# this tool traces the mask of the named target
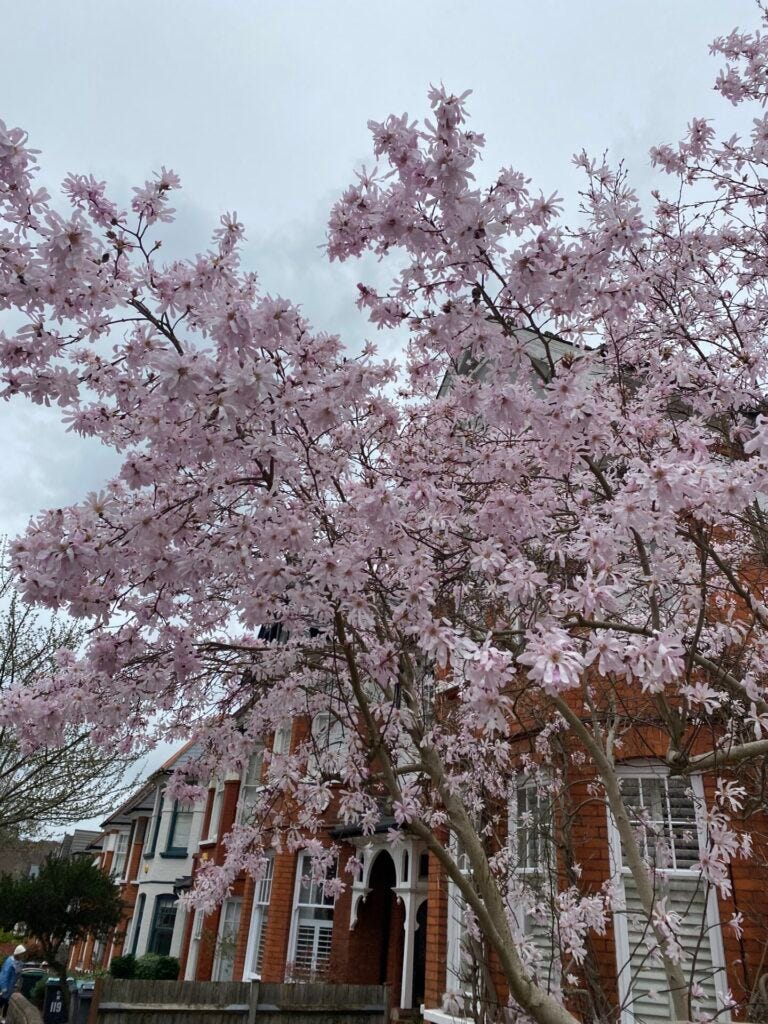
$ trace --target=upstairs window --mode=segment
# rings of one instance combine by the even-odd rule
[[[346,741],[344,724],[337,717],[326,712],[316,714],[312,721],[310,739],[311,748],[308,763],[308,774],[315,776],[319,774],[334,776],[338,774],[339,762],[343,756],[346,748]]]
[[[260,748],[252,754],[244,771],[241,783],[238,810],[238,820],[242,823],[248,824],[251,819],[254,806],[259,792],[262,788],[262,776],[263,752]]]
[[[272,747],[273,753],[280,755],[288,753],[290,750],[292,734],[292,723],[290,720],[281,724],[275,732]]]
[[[648,773],[625,776],[622,781],[622,795],[638,835],[642,854],[650,865],[660,869],[687,870],[693,867],[699,859],[699,838],[695,803],[690,781],[683,777]]]
[[[164,791],[158,790],[156,797],[155,808],[150,824],[151,832],[151,840],[145,855],[147,857],[151,857],[155,854],[162,821],[165,801]]]
[[[190,806],[175,800],[169,830],[166,854],[174,856],[187,856],[194,812]]]
[[[206,840],[211,841],[215,840],[218,835],[220,823],[224,792],[224,787],[219,781],[215,786],[212,803],[211,813],[208,825]]]
[[[549,797],[532,780],[521,779],[512,794],[509,809],[509,831],[511,863],[514,871],[541,873],[548,867],[551,852],[550,825],[551,814]]]
[[[111,872],[114,878],[118,880],[125,877],[128,855],[130,833],[122,832],[118,834],[113,862]]]

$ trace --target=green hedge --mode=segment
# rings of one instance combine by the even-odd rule
[[[109,968],[109,972],[114,978],[129,979],[135,977],[136,963],[136,959],[134,955],[129,953],[125,955],[112,958]]]
[[[180,966],[178,958],[150,953],[137,959],[131,954],[113,958],[109,969],[112,976],[120,978],[136,978],[146,980],[176,980],[179,974]]]

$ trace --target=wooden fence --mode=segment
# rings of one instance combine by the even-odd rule
[[[389,986],[310,983],[283,984],[261,983],[254,986],[253,1014],[250,1020],[256,1024],[338,1024],[389,1024]]]
[[[194,982],[127,980],[105,977],[97,981],[89,1017],[89,1024],[389,1024],[389,991],[387,986],[335,985],[319,983],[275,984],[270,983]]]

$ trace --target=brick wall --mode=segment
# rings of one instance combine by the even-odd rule
[[[425,1007],[440,1007],[446,986],[448,899],[448,879],[436,858],[430,852],[429,857],[427,934],[426,947],[425,995]],[[441,842],[446,842],[446,835],[440,835]]]
[[[272,895],[266,933],[262,979],[266,982],[280,982],[284,980],[288,951],[288,947],[298,855],[290,852],[276,853],[272,887]]]
[[[226,856],[226,848],[222,839],[231,829],[235,821],[239,791],[239,781],[233,780],[225,782],[216,842],[212,847],[206,847],[202,859],[212,860],[217,865],[223,864]],[[203,928],[195,974],[195,980],[211,980],[216,952],[216,943],[222,910],[218,908],[204,918]],[[232,896],[238,896],[238,887],[242,892],[242,878],[233,889]]]

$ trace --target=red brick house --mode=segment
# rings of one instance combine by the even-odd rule
[[[189,916],[181,950],[183,978],[281,981],[315,976],[346,983],[389,983],[393,1006],[405,1011],[424,1007],[424,1019],[439,1024],[462,1019],[462,993],[470,994],[464,951],[466,933],[456,889],[420,842],[405,834],[392,844],[393,819],[384,818],[372,837],[350,827],[327,828],[325,841],[340,847],[338,870],[343,878],[346,861],[353,855],[364,863],[362,876],[349,885],[335,905],[312,884],[306,853],[275,852],[264,880],[240,877],[220,909],[204,918],[200,912]],[[768,831],[761,816],[755,836],[754,857],[732,862],[733,896],[724,900],[702,886],[695,864],[706,843],[701,814],[712,798],[715,779],[671,777],[663,761],[662,737],[650,730],[625,747],[621,771],[625,789],[669,840],[672,864],[664,874],[673,906],[687,906],[690,923],[682,925],[686,940],[698,946],[697,961],[707,978],[701,999],[716,1009],[727,989],[744,1004],[758,984],[768,932]],[[570,801],[578,809],[567,827],[583,887],[597,890],[611,873],[625,894],[627,914],[616,914],[605,935],[589,939],[597,975],[587,999],[579,992],[568,1003],[589,1017],[627,1002],[631,987],[634,1013],[626,1006],[621,1016],[624,1023],[668,1019],[667,1005],[653,993],[664,988],[663,970],[646,960],[632,911],[636,898],[629,872],[623,867],[621,846],[602,797],[594,793],[594,774],[586,769],[570,783]],[[521,784],[508,833],[517,846],[520,872],[550,872],[557,886],[567,877],[566,867],[550,841],[562,822],[552,828],[532,786]],[[247,772],[241,781],[233,776],[209,790],[202,841],[195,861],[224,859],[222,839],[242,811],[252,779]],[[547,952],[555,984],[554,943],[545,923],[521,920],[520,925]],[[743,935],[726,925],[737,914],[743,915]],[[489,966],[502,997],[505,988],[491,958]],[[697,931],[700,920],[707,922],[703,935]],[[655,741],[659,757],[648,757]],[[302,726],[295,722],[294,743]]]
[[[404,833],[393,843],[394,819],[383,818],[374,835],[364,836],[354,827],[329,825],[324,834],[325,844],[339,847],[337,870],[346,880],[345,864],[354,855],[363,863],[362,875],[349,885],[335,904],[310,879],[308,854],[283,850],[273,853],[264,879],[239,876],[220,908],[210,914],[182,909],[175,898],[192,884],[196,870],[206,861],[223,862],[225,836],[248,808],[253,788],[261,785],[262,754],[256,753],[242,776],[232,775],[210,785],[205,805],[193,809],[189,827],[183,825],[187,859],[162,862],[179,869],[173,879],[153,875],[153,857],[173,849],[176,807],[164,807],[162,793],[168,772],[190,750],[185,748],[105,822],[104,868],[122,878],[126,923],[105,948],[91,945],[72,951],[71,967],[103,966],[123,950],[136,953],[162,949],[180,958],[182,979],[297,981],[308,978],[359,984],[389,983],[393,1007],[403,1015],[423,1007],[424,1020],[439,1024],[465,1020],[478,967],[467,958],[468,940],[458,893],[433,856],[416,839]],[[668,842],[670,862],[664,876],[671,904],[684,910],[684,941],[697,947],[697,961],[706,978],[700,1000],[716,1014],[726,989],[745,1007],[763,972],[768,927],[768,831],[762,817],[750,824],[755,838],[754,856],[731,864],[732,896],[724,900],[702,886],[695,865],[703,848],[702,810],[712,801],[715,780],[709,776],[688,781],[670,775],[663,761],[662,736],[650,728],[632,732],[621,753],[625,791]],[[505,839],[516,846],[517,870],[528,877],[548,877],[556,890],[571,879],[559,835],[566,831],[582,889],[597,891],[610,874],[623,892],[628,912],[615,914],[605,934],[589,937],[592,972],[582,971],[568,998],[569,1007],[590,1020],[616,1020],[618,1005],[622,1024],[669,1019],[667,1004],[654,993],[664,987],[663,971],[646,957],[632,910],[637,899],[604,799],[594,788],[594,773],[586,766],[569,779],[568,798],[553,814],[530,781],[521,776]],[[536,973],[559,986],[561,971],[550,921],[521,917],[519,927],[543,952]],[[299,719],[272,740],[282,752],[306,735],[308,723]],[[506,1001],[504,984],[491,956],[485,966],[501,1003]],[[727,925],[736,913],[743,916],[743,934]],[[165,934],[159,906],[175,917]],[[745,1014],[719,1013],[718,1020],[745,1019]]]

